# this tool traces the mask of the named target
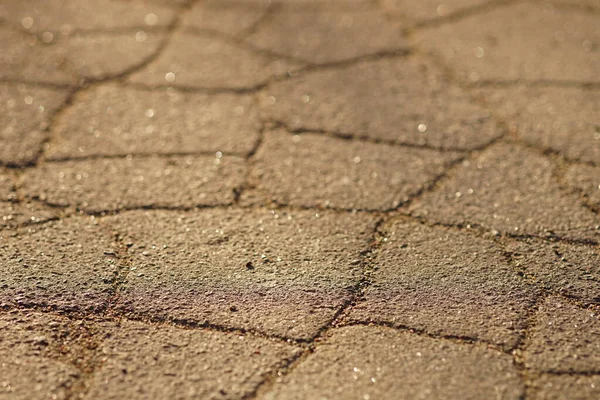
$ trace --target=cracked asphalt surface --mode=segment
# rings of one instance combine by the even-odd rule
[[[0,399],[492,399],[600,399],[600,4],[595,0],[213,0],[3,0],[0,7]]]

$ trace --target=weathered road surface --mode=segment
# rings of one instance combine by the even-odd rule
[[[202,0],[196,1],[156,0],[2,0],[0,8],[0,400],[79,399],[600,399],[600,2],[596,0],[420,0]]]

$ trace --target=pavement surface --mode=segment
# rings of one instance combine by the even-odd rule
[[[2,0],[0,8],[0,400],[79,399],[600,399],[600,2],[596,0],[198,0]]]

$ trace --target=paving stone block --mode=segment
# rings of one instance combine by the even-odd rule
[[[85,211],[96,212],[108,211],[126,208],[153,207],[190,207],[230,204],[234,198],[234,189],[242,185],[245,174],[245,161],[239,157],[191,156],[175,156],[163,157],[152,156],[148,157],[135,157],[75,160],[46,163],[28,172],[23,180],[23,192],[28,195],[58,206],[74,206]]]
[[[0,164],[21,165],[29,163],[35,160],[41,150],[42,144],[46,138],[45,130],[53,113],[62,106],[69,93],[65,90],[60,90],[20,84],[2,83],[0,87],[0,102],[3,111],[0,115]]]
[[[97,31],[102,30],[109,31],[132,27],[164,27],[170,24],[175,16],[175,12],[173,8],[136,0],[121,1],[117,0],[70,0],[62,1],[59,6],[45,0],[30,0],[26,2],[15,0],[5,0],[0,6],[0,17],[13,25],[34,33],[54,32],[65,35],[75,30],[79,31],[92,30]]]
[[[552,2],[552,6],[560,7],[577,6],[581,7],[581,10],[584,11],[589,7],[598,8],[600,9],[600,0],[563,0],[559,1]]]
[[[488,111],[477,105],[468,95],[453,84],[433,66],[412,57],[364,62],[347,67],[302,73],[291,79],[271,84],[261,95],[261,104],[267,117],[284,123],[292,130],[320,130],[403,143],[449,149],[473,149],[486,144],[500,135],[501,131],[494,124]]]
[[[139,33],[130,33],[103,35],[75,35],[69,38],[67,43],[57,43],[57,45],[65,46],[65,51],[72,69],[81,77],[88,79],[104,79],[116,77],[141,66],[158,50],[164,37],[164,32],[150,33]]]
[[[118,76],[140,66],[157,51],[165,32],[147,33],[140,31],[136,33],[103,34],[101,33],[72,35],[67,37],[59,36],[51,37],[47,44],[28,34],[14,31],[6,27],[0,27],[0,41],[8,44],[8,49],[0,54],[0,78],[8,80],[39,82],[63,85],[75,85],[79,78],[94,79],[104,79]]]
[[[0,56],[0,78],[4,81],[22,81],[43,82],[63,85],[74,84],[78,81],[76,74],[68,68],[63,48],[51,45],[46,45],[36,38],[25,33],[19,32],[4,24],[0,26],[0,42],[3,46]]]
[[[600,362],[600,309],[597,305],[586,308],[580,308],[564,299],[556,297],[550,297],[541,305],[537,314],[535,324],[531,330],[529,339],[524,356],[526,368],[552,372],[593,372],[598,373]]]
[[[179,8],[186,5],[190,3],[190,0],[145,0],[146,3],[150,3],[173,8]]]
[[[428,338],[387,328],[355,326],[335,330],[330,337],[288,375],[277,379],[274,389],[265,395],[265,399],[296,399],[319,398],[370,399],[480,399],[488,398],[519,399],[523,394],[523,387],[510,356],[503,354],[480,345],[472,345]]]
[[[535,240],[527,240],[526,242],[516,241],[507,243],[505,248],[511,255],[512,259],[516,266],[522,268],[528,279],[532,280],[545,289],[571,297],[577,298],[589,302],[600,303],[600,253],[594,246],[574,245],[546,242]]]
[[[164,326],[151,326],[135,322],[124,321],[117,325],[106,326],[107,338],[101,347],[104,363],[91,378],[90,386],[85,399],[146,399],[150,398],[191,399],[241,398],[249,394],[258,386],[268,373],[272,373],[280,363],[293,356],[299,349],[281,342],[246,335],[198,330],[188,330]]]
[[[567,170],[565,177],[566,182],[573,187],[581,191],[591,206],[600,209],[600,166],[580,165],[572,165]]]
[[[7,228],[13,228],[24,225],[39,223],[58,218],[59,214],[57,210],[34,203],[24,203],[0,202],[0,229]]]
[[[432,334],[471,337],[510,347],[515,345],[524,326],[527,311],[534,303],[537,293],[518,276],[518,271],[511,267],[500,249],[492,242],[461,232],[398,221],[385,228],[385,240],[371,261],[374,270],[369,278],[371,285],[366,290],[363,301],[353,308],[348,319],[363,322],[375,321],[425,331]]]
[[[36,400],[49,399],[66,400],[69,396],[69,389],[77,379],[81,377],[81,372],[73,366],[57,359],[50,349],[61,345],[62,339],[67,323],[64,318],[32,312],[23,312],[15,313],[3,312],[0,316],[0,332],[2,332],[0,343],[0,399],[15,400]]]
[[[472,82],[492,80],[514,80],[519,79],[600,82],[600,78],[597,72],[600,68],[600,53],[594,49],[594,43],[600,43],[600,31],[596,28],[600,22],[600,17],[592,13],[583,13],[577,10],[547,7],[544,2],[526,2],[528,3],[513,4],[493,9],[485,13],[479,13],[457,22],[417,32],[415,36],[415,44],[427,50],[440,54],[448,65],[458,72],[461,77]]]
[[[254,46],[309,63],[318,64],[338,62],[383,52],[389,52],[408,48],[407,43],[403,37],[400,24],[385,17],[384,13],[378,10],[359,12],[322,11],[322,10],[291,11],[280,7],[266,22],[260,25],[259,29],[247,39]]]
[[[268,11],[268,6],[260,7],[253,7],[243,3],[228,3],[221,0],[196,2],[189,11],[184,15],[182,25],[186,28],[192,30],[209,30],[233,36],[240,34],[253,27],[265,16]]]
[[[131,269],[121,289],[119,309],[125,313],[180,320],[261,331],[273,335],[308,339],[329,322],[340,306],[349,299],[351,288],[357,283],[361,273],[358,255],[368,247],[374,231],[374,218],[364,215],[306,211],[289,213],[257,209],[207,209],[198,212],[188,213],[158,211],[152,212],[129,212],[103,220],[115,231],[122,234],[123,242],[130,245]]]
[[[373,3],[369,0],[286,0],[208,0],[209,3],[214,3],[218,2],[224,4],[241,4],[246,6],[261,7],[274,5],[275,6],[283,6],[297,10],[302,10],[308,7],[317,7],[320,9],[332,9],[334,10],[345,9],[360,11],[369,8],[373,8]]]
[[[257,153],[255,167],[252,173],[259,191],[278,203],[305,207],[320,206],[350,209],[385,210],[397,207],[401,203],[424,188],[442,174],[448,165],[460,157],[460,153],[401,147],[383,144],[375,144],[358,141],[351,141],[314,134],[290,135],[283,131],[273,131],[267,133],[263,144]]]
[[[436,190],[423,195],[420,201],[411,207],[411,214],[441,223],[466,226],[474,225],[493,232],[500,232],[511,235],[557,236],[570,239],[598,241],[600,234],[600,220],[597,215],[582,206],[577,195],[561,189],[553,174],[554,167],[548,159],[533,152],[516,146],[501,144],[489,148],[474,160],[467,160],[458,168],[454,170],[451,177],[443,182]]]
[[[574,400],[586,400],[600,398],[600,376],[579,376],[575,375],[571,376],[565,375],[561,376],[543,375],[532,384],[534,388],[531,395],[527,397],[536,400],[561,400],[565,399]]]
[[[487,0],[448,0],[441,2],[438,0],[423,0],[419,1],[403,0],[382,0],[381,4],[384,9],[393,15],[403,16],[407,20],[413,22],[422,22],[429,21],[466,11],[475,7],[481,6],[488,3],[493,3],[493,1]]]
[[[112,84],[107,84],[83,92],[74,99],[73,104],[54,127],[54,136],[46,152],[46,158],[51,159],[75,158],[101,155],[108,156],[133,154],[213,152],[230,153],[249,153],[258,139],[259,124],[257,111],[251,96],[245,95],[221,94],[210,95],[180,92],[172,89],[151,91]]]
[[[296,64],[281,60],[251,50],[238,44],[210,35],[201,35],[186,33],[181,33],[173,36],[168,46],[155,61],[151,63],[130,78],[131,82],[152,86],[169,86],[193,88],[220,89],[246,89],[264,85],[271,77],[285,74],[293,68],[297,68]]]
[[[11,228],[24,225],[38,223],[57,218],[58,214],[57,210],[34,203],[22,202],[17,202],[18,198],[15,189],[15,185],[16,179],[15,175],[12,171],[0,169],[0,229]]]
[[[67,310],[78,310],[99,309],[104,308],[111,293],[111,287],[119,262],[115,252],[114,241],[88,218],[70,218],[34,227],[25,228],[11,235],[0,236],[0,263],[4,272],[0,275],[0,303],[30,306],[49,306]]]
[[[596,116],[600,114],[600,90],[565,87],[515,87],[503,88],[497,87],[480,90],[480,94],[484,96],[488,105],[496,111],[501,118],[505,120],[521,139],[532,145],[542,149],[560,153],[570,159],[598,163],[600,159],[600,127]]]
[[[16,194],[14,190],[15,179],[14,175],[11,170],[0,169],[0,201],[7,201],[12,200],[16,198]]]

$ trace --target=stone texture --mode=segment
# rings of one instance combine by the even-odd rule
[[[175,212],[131,212],[104,219],[114,231],[121,233],[124,243],[130,243],[131,269],[121,290],[119,309],[126,313],[214,324],[222,326],[256,330],[274,335],[298,338],[309,338],[330,321],[336,311],[350,296],[349,288],[357,283],[361,270],[358,260],[360,252],[366,249],[373,234],[374,218],[358,214],[344,215],[326,212],[317,215],[309,210],[289,213],[263,210],[239,209],[215,209],[183,214]]]
[[[0,54],[0,78],[8,80],[40,82],[64,85],[76,85],[78,78],[93,79],[105,79],[118,76],[139,67],[156,52],[164,35],[161,31],[156,33],[80,34],[64,37],[54,36],[47,45],[36,38],[23,33],[13,31],[9,28],[0,27],[0,41],[7,44],[7,49]]]
[[[580,6],[582,11],[585,11],[587,7],[591,7],[600,8],[600,0],[563,0],[559,1],[553,2],[555,6],[561,7],[574,6]]]
[[[439,0],[423,0],[419,1],[403,0],[382,0],[381,3],[385,10],[394,15],[404,16],[406,20],[413,22],[421,22],[433,20],[462,12],[478,6],[494,2],[489,0],[446,0],[442,2]]]
[[[446,166],[459,157],[458,153],[399,147],[395,146],[351,141],[314,134],[290,135],[282,131],[267,132],[263,145],[257,153],[253,175],[259,191],[278,203],[305,207],[320,206],[350,209],[385,210],[397,207],[401,203],[424,188],[444,172]]]
[[[535,400],[561,400],[565,399],[574,400],[586,400],[600,398],[600,376],[569,376],[565,375],[561,376],[544,375],[534,382],[532,394],[528,398]]]
[[[373,3],[369,0],[286,0],[207,0],[208,3],[239,4],[251,7],[280,6],[284,6],[289,9],[294,10],[304,10],[310,7],[315,7],[321,10],[327,9],[340,10],[351,10],[360,11],[369,8],[373,8]]]
[[[130,78],[133,82],[151,86],[163,85],[198,88],[217,89],[244,89],[251,88],[265,84],[270,77],[287,73],[294,65],[286,61],[278,60],[266,55],[255,52],[231,42],[209,35],[194,35],[187,33],[181,33],[173,36],[168,46],[155,62],[151,63]]]
[[[362,322],[375,321],[420,330],[435,334],[470,337],[492,342],[509,347],[515,344],[524,326],[527,310],[534,303],[535,293],[517,274],[517,270],[508,265],[508,261],[501,251],[493,242],[480,239],[471,235],[442,228],[433,228],[412,223],[396,222],[385,228],[385,240],[376,252],[372,261],[375,268],[370,277],[371,284],[363,295],[365,299],[356,306],[349,315],[349,319]]]
[[[15,191],[16,181],[15,174],[9,170],[4,170],[0,168],[0,230],[30,224],[38,223],[57,218],[58,211],[35,203],[19,202],[16,190]]]
[[[600,82],[600,78],[597,72],[600,68],[600,53],[593,47],[600,42],[600,32],[597,28],[600,18],[593,13],[582,13],[576,10],[545,7],[544,2],[530,2],[500,7],[485,13],[479,13],[456,23],[418,32],[415,37],[415,44],[426,49],[440,54],[448,65],[457,71],[465,79],[475,82],[481,80],[512,80],[516,79]]]
[[[230,4],[221,0],[198,2],[194,4],[190,11],[185,14],[182,23],[185,28],[198,31],[209,30],[233,36],[238,35],[251,28],[261,20],[268,11],[268,7],[248,7],[247,5],[234,3]]]
[[[0,53],[0,78],[4,81],[14,80],[18,81],[22,80],[66,85],[77,83],[76,74],[67,66],[64,48],[56,46],[47,46],[36,38],[15,30],[3,24],[0,28],[0,41],[3,47]]]
[[[251,96],[226,94],[211,95],[187,93],[170,90],[151,91],[111,84],[96,87],[79,94],[54,129],[55,136],[48,146],[46,157],[50,159],[74,158],[101,155],[106,156],[161,153],[223,152],[249,153],[258,139],[259,125],[257,111]]]
[[[88,79],[106,79],[122,75],[143,65],[158,49],[164,37],[164,33],[148,33],[141,36],[136,33],[125,33],[116,35],[75,35],[69,38],[65,50],[72,69],[81,77]]]
[[[388,52],[407,48],[407,43],[402,37],[401,26],[393,21],[389,21],[382,12],[377,10],[358,12],[330,12],[318,10],[304,11],[289,11],[284,8],[280,8],[251,36],[247,40],[255,46],[264,49],[289,57],[313,64],[319,64],[343,61],[381,52]]]
[[[261,103],[268,118],[283,122],[292,129],[322,130],[395,142],[451,149],[472,149],[487,144],[501,133],[492,121],[489,112],[476,105],[471,98],[452,83],[432,65],[411,57],[399,59],[365,62],[347,67],[302,73],[292,79],[271,84],[261,97]]]
[[[562,190],[553,176],[553,166],[548,159],[528,150],[519,147],[502,144],[488,149],[473,161],[466,161],[452,173],[452,177],[446,180],[435,190],[424,195],[419,202],[411,207],[411,214],[446,224],[479,226],[484,229],[514,235],[554,235],[567,238],[586,240],[598,240],[600,233],[600,219],[581,205],[578,195]]]
[[[242,184],[245,173],[244,160],[238,157],[190,156],[180,156],[160,157],[130,157],[110,159],[91,159],[46,163],[28,172],[23,182],[23,192],[30,196],[41,199],[53,205],[66,206],[75,206],[80,209],[93,212],[109,211],[124,208],[157,207],[189,207],[230,204],[234,198],[233,190]]]
[[[59,214],[57,210],[42,206],[35,203],[24,203],[0,202],[0,229],[7,228],[13,228],[19,226],[38,223],[58,218]]]
[[[62,106],[68,94],[67,90],[58,90],[20,84],[0,84],[0,102],[3,111],[0,115],[0,164],[19,165],[33,162],[41,150],[42,144],[46,137],[45,130],[53,113]]]
[[[116,0],[70,0],[62,1],[59,6],[45,0],[30,0],[26,2],[18,0],[5,0],[0,6],[0,18],[5,19],[13,25],[34,33],[53,32],[57,33],[68,34],[72,31],[103,30],[107,31],[133,27],[164,27],[171,23],[175,15],[175,10],[168,7],[137,0],[120,1]]]
[[[304,399],[308,398],[383,399],[479,399],[489,398],[520,399],[523,393],[523,388],[510,356],[496,352],[483,346],[436,340],[386,328],[356,326],[335,330],[325,343],[317,347],[313,354],[286,376],[278,379],[274,389],[265,395],[265,399]]]
[[[0,399],[21,400],[43,400],[50,399],[65,400],[69,397],[68,389],[82,374],[73,366],[57,359],[50,349],[61,345],[67,323],[63,318],[32,312],[22,312],[18,313],[0,313],[0,332],[2,332],[0,343]]]
[[[7,201],[16,198],[16,194],[14,191],[14,177],[10,170],[6,170],[0,169],[0,201]]]
[[[596,305],[588,308],[580,308],[562,298],[550,297],[540,306],[534,326],[531,330],[530,337],[524,356],[526,367],[538,370],[553,372],[599,372],[600,358],[600,310]]]
[[[101,347],[105,362],[91,379],[89,390],[85,399],[159,399],[240,398],[251,393],[258,384],[284,360],[292,356],[299,350],[284,343],[260,338],[199,330],[187,330],[164,326],[149,326],[141,323],[124,321],[107,329],[108,337]]]
[[[599,128],[600,14],[597,0],[426,0],[410,2],[403,0],[0,0],[0,399],[245,399],[249,398],[408,399],[598,399],[600,352],[600,261]]]
[[[0,236],[0,263],[4,272],[0,275],[0,304],[17,304],[27,306],[50,306],[68,310],[102,309],[110,296],[112,282],[118,267],[118,259],[115,255],[114,241],[88,218],[70,218],[19,231],[12,235]]]
[[[506,244],[505,250],[509,252],[516,266],[522,268],[528,279],[533,281],[543,288],[569,297],[576,298],[589,302],[600,303],[600,252],[593,246],[578,246],[561,243],[550,243],[537,240],[528,240],[524,242],[512,241]]]
[[[600,166],[595,167],[587,165],[572,165],[567,170],[565,177],[566,182],[573,187],[581,191],[583,195],[592,207],[600,210]]]
[[[509,123],[511,129],[515,130],[518,136],[529,144],[547,150],[560,153],[570,159],[598,163],[600,159],[600,128],[597,117],[600,113],[600,91],[596,90],[565,87],[516,87],[502,88],[481,89],[480,94],[484,96],[489,106],[496,110],[499,116]]]

